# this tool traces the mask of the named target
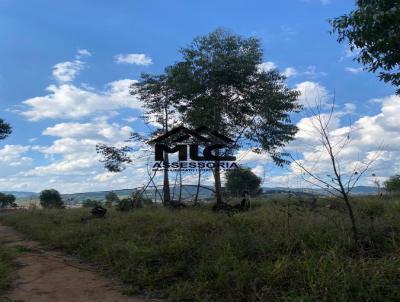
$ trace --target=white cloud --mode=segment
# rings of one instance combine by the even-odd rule
[[[124,108],[137,109],[142,108],[139,100],[134,96],[130,95],[130,85],[136,81],[128,79],[123,79],[106,84],[106,91],[94,91],[72,85],[73,84],[52,85],[47,88],[48,94],[40,97],[35,97],[22,102],[29,107],[21,113],[30,120],[36,121],[48,118],[77,119],[85,116],[89,116],[95,113],[107,112],[113,110]]]
[[[283,75],[288,78],[291,77],[296,76],[297,74],[297,70],[295,68],[289,67],[287,68],[283,71]]]
[[[329,94],[326,88],[322,85],[316,82],[308,81],[304,81],[306,82],[299,83],[295,85],[294,89],[300,91],[301,94],[299,98],[300,103],[305,106],[312,107],[320,102],[324,105],[329,98]]]
[[[83,61],[78,60],[74,60],[76,61],[69,61],[56,64],[53,68],[53,75],[58,81],[63,82],[69,82],[73,81],[79,72],[79,71],[83,69],[84,65]]]
[[[354,74],[358,74],[362,72],[363,70],[363,68],[361,67],[357,68],[349,67],[344,68],[347,70],[345,71],[347,71]]]
[[[343,149],[338,157],[343,173],[351,173],[354,167],[369,160],[372,156],[376,155],[378,150],[382,152],[370,171],[363,180],[363,184],[372,184],[372,172],[382,179],[400,172],[400,130],[398,121],[398,117],[400,113],[400,96],[393,95],[382,99],[381,102],[382,106],[379,114],[372,116],[364,116],[355,121],[351,130],[348,126],[340,124],[342,119],[346,114],[351,113],[355,110],[355,106],[349,103],[345,105],[344,110],[339,112],[333,116],[330,126],[332,145],[336,148],[340,147],[339,141],[349,134],[350,134],[351,143]],[[297,125],[300,131],[296,134],[296,140],[290,144],[288,150],[296,150],[302,163],[309,169],[316,173],[323,175],[331,174],[331,166],[330,159],[322,148],[319,142],[319,135],[312,125],[312,121],[314,117],[302,118]],[[290,173],[299,173],[298,168],[292,164]]]
[[[277,68],[277,66],[274,62],[270,61],[266,62],[264,62],[258,65],[257,68],[259,72],[265,71],[263,72],[268,72]]]
[[[91,52],[90,52],[86,49],[79,49],[77,52],[77,56],[76,54],[77,59],[83,58],[84,57],[88,57],[92,56]]]
[[[135,54],[131,53],[133,54],[119,54],[114,57],[116,63],[121,64],[129,64],[147,66],[152,64],[153,63],[151,57],[145,54]]]

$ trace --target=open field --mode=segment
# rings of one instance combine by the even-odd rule
[[[232,215],[212,213],[207,207],[173,211],[162,208],[146,208],[124,213],[111,210],[105,219],[94,219],[82,224],[81,218],[89,215],[85,209],[19,211],[1,214],[0,220],[35,239],[78,256],[96,265],[105,274],[116,276],[128,285],[132,294],[153,297],[161,297],[176,301],[397,301],[400,294],[400,208],[400,200],[376,200],[370,198],[357,200],[355,209],[360,235],[360,247],[356,248],[352,241],[347,215],[340,207],[334,210],[326,208],[328,201],[322,202],[314,209],[302,202],[282,200],[256,203],[252,211]]]

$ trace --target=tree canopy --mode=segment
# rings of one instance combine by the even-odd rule
[[[396,191],[400,192],[400,175],[393,175],[395,176],[391,176],[388,180],[387,179],[384,183],[386,190],[391,191]]]
[[[302,107],[296,102],[300,92],[288,88],[285,82],[286,78],[276,70],[266,71],[259,68],[263,58],[263,52],[260,41],[253,37],[246,38],[232,33],[223,29],[218,29],[207,35],[198,37],[189,45],[181,50],[182,60],[166,68],[167,82],[173,93],[172,98],[180,114],[182,123],[192,128],[207,126],[212,130],[229,137],[235,141],[229,149],[230,153],[236,148],[242,147],[244,140],[247,147],[257,152],[265,151],[269,153],[274,162],[281,166],[289,161],[284,158],[286,154],[280,152],[280,148],[293,139],[298,128],[291,123],[290,113],[299,111]],[[217,204],[222,201],[221,194],[220,167],[217,161],[214,170],[215,189]]]
[[[10,135],[12,131],[12,127],[2,119],[0,119],[0,140],[6,139],[5,138],[9,135]]]
[[[253,37],[246,38],[232,33],[223,29],[218,29],[210,34],[196,38],[189,46],[181,49],[183,59],[173,65],[166,68],[169,85],[173,87],[174,97],[175,102],[184,123],[195,128],[206,125],[216,131],[234,139],[244,138],[253,143],[254,149],[258,148],[269,152],[275,162],[280,165],[286,163],[278,149],[294,138],[297,128],[290,122],[290,113],[300,110],[300,105],[296,102],[299,93],[288,88],[285,83],[286,78],[276,70],[266,71],[260,70],[259,66],[263,59],[263,52],[260,41]]]
[[[14,204],[16,199],[15,195],[9,194],[0,193],[0,208],[3,208]]]
[[[65,207],[60,194],[57,190],[53,189],[47,189],[42,191],[41,190],[39,197],[41,206],[44,208],[51,208],[49,209],[56,208],[61,208]]]
[[[242,195],[244,191],[248,191],[251,195],[255,195],[260,193],[261,189],[260,185],[262,179],[255,174],[248,168],[240,167],[242,168],[227,171],[225,175],[226,180],[226,184],[225,186],[229,193],[234,196],[238,195]]]
[[[356,9],[348,14],[331,20],[331,24],[334,32],[338,33],[338,41],[343,42],[347,40],[352,51],[359,51],[356,58],[357,61],[367,66],[367,69],[372,72],[379,72],[380,79],[386,82],[390,82],[398,88],[400,85],[400,5],[400,0],[358,0]],[[396,93],[400,95],[400,87]]]

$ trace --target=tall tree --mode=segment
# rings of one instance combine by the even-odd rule
[[[155,122],[162,127],[160,127],[153,131],[152,136],[154,136],[167,133],[172,125],[176,124],[177,121],[174,118],[175,110],[172,103],[171,97],[173,94],[171,87],[167,84],[168,78],[164,75],[158,75],[142,74],[140,81],[133,85],[131,93],[136,95],[142,100],[145,110],[144,118],[148,121]],[[163,170],[163,201],[167,206],[171,200],[169,177],[169,171],[167,165]],[[164,163],[168,164],[169,160],[168,153],[164,152]]]
[[[340,43],[347,40],[352,51],[357,50],[358,54],[355,60],[367,66],[368,71],[373,72],[379,71],[379,75],[380,79],[386,82],[390,82],[395,86],[400,87],[400,10],[400,0],[358,0],[356,9],[348,14],[341,16],[330,21],[334,32],[338,33],[338,40]],[[400,88],[399,88],[396,93],[400,95]]]
[[[6,139],[5,138],[9,135],[10,135],[12,131],[12,127],[2,119],[0,119],[0,140]]]
[[[299,93],[289,89],[285,83],[285,77],[276,70],[266,71],[260,70],[259,66],[262,62],[263,52],[258,39],[253,37],[247,38],[235,35],[224,29],[219,29],[207,35],[196,38],[190,45],[181,50],[182,60],[167,68],[168,82],[174,93],[173,98],[185,124],[194,128],[206,125],[213,130],[235,139],[234,149],[241,146],[244,138],[252,147],[254,151],[267,151],[278,165],[282,165],[287,162],[279,149],[292,139],[297,130],[296,126],[292,125],[289,114],[297,111],[301,108],[296,101]],[[215,189],[217,203],[222,203],[220,169],[219,162],[216,160],[214,171]]]

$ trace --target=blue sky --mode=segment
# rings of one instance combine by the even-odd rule
[[[397,134],[392,116],[400,110],[400,102],[394,94],[394,88],[380,82],[375,75],[361,70],[361,66],[353,61],[354,56],[345,45],[339,45],[329,31],[328,19],[345,14],[354,8],[352,0],[218,1],[130,1],[126,0],[106,1],[36,1],[0,0],[0,116],[12,124],[15,131],[7,140],[0,142],[0,190],[28,190],[37,191],[49,187],[55,187],[63,192],[69,192],[132,187],[143,183],[143,162],[134,169],[114,176],[106,173],[95,159],[96,155],[93,147],[96,141],[118,144],[132,130],[143,130],[140,120],[132,121],[141,114],[137,101],[128,96],[127,89],[131,80],[137,79],[141,72],[157,73],[180,58],[178,49],[188,44],[195,37],[209,32],[219,27],[224,27],[244,36],[256,36],[261,40],[264,50],[264,68],[275,67],[288,75],[288,85],[309,95],[315,93],[329,99],[335,91],[340,114],[336,130],[344,129],[344,120],[351,119],[358,128],[356,139],[360,147],[343,160],[346,165],[374,150],[373,141],[368,134],[375,135],[386,144],[387,158],[398,159],[397,146],[392,139]],[[268,158],[252,158],[247,164],[265,178],[264,185],[285,185],[293,173],[293,166],[283,169],[273,168]],[[386,162],[377,167],[382,179],[399,170],[394,164],[388,171]],[[303,114],[294,117],[295,122],[305,122]],[[308,157],[304,150],[300,150],[302,158]]]

